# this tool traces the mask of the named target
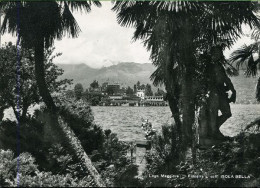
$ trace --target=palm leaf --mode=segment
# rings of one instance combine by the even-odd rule
[[[67,33],[72,35],[72,37],[77,37],[79,32],[81,31],[79,26],[71,12],[67,3],[65,1],[64,5],[64,9],[62,15],[63,27],[64,31],[68,32]]]
[[[232,63],[235,63],[238,69],[244,65],[246,66],[246,69],[245,74],[247,76],[256,76],[257,74],[257,65],[258,65],[260,61],[259,57],[257,60],[254,60],[254,54],[258,52],[258,46],[259,46],[258,42],[256,42],[250,45],[244,45],[240,48],[232,53],[230,59],[228,60]]]
[[[245,63],[246,63],[253,54],[253,50],[252,45],[246,46],[248,45],[243,45],[243,46],[232,53],[229,59],[230,62],[232,63],[236,63],[237,68],[239,68]]]

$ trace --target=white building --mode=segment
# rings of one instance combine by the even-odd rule
[[[145,96],[145,100],[148,101],[154,102],[155,101],[163,102],[164,100],[163,96]]]
[[[145,89],[138,89],[136,93],[136,96],[141,98],[143,100],[145,97]]]

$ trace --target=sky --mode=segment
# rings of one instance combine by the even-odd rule
[[[111,2],[107,1],[102,1],[102,7],[100,8],[93,6],[91,12],[86,14],[85,12],[77,12],[73,13],[81,29],[78,38],[71,38],[64,36],[62,40],[56,40],[54,44],[57,53],[61,51],[62,55],[54,60],[55,63],[70,64],[75,64],[84,63],[94,68],[98,68],[105,67],[122,62],[151,63],[149,57],[150,53],[145,48],[140,40],[134,42],[132,39],[134,31],[134,28],[130,28],[122,27],[117,23],[116,14],[111,10],[112,6]],[[224,52],[225,56],[228,57],[233,50],[245,44],[249,44],[251,41],[249,37],[245,36],[238,40],[234,47]],[[11,40],[14,44],[17,39],[8,34],[2,35],[2,44]],[[244,27],[244,32],[249,34],[249,28]]]
[[[92,10],[90,13],[80,12],[73,13],[81,29],[78,38],[68,38],[66,35],[61,41],[55,41],[56,52],[61,52],[63,55],[55,59],[55,63],[70,63],[75,64],[84,63],[92,67],[97,68],[108,66],[122,62],[151,63],[149,59],[149,53],[144,47],[141,40],[134,42],[132,40],[134,29],[132,28],[121,27],[117,22],[116,13],[111,10],[112,6],[111,2],[106,2],[102,1],[102,7],[100,8],[92,6]],[[15,38],[5,34],[2,38],[2,43],[10,41],[15,42]]]

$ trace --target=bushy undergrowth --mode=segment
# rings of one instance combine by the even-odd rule
[[[49,173],[45,173],[46,177],[51,173],[57,175],[62,175],[80,179],[82,179],[87,176],[88,176],[87,169],[84,169],[79,160],[72,154],[70,149],[66,145],[56,144],[52,143],[47,140],[44,140],[44,124],[38,121],[34,116],[33,118],[29,119],[18,127],[16,122],[9,121],[9,120],[1,122],[0,127],[0,149],[14,151],[14,157],[18,157],[19,153],[30,153],[38,166],[37,170],[42,171],[48,171]],[[32,177],[26,177],[30,179]],[[19,138],[16,136],[19,135]]]
[[[104,140],[104,135],[103,131],[101,127],[93,123],[94,117],[92,111],[90,107],[87,103],[82,100],[76,100],[65,98],[60,98],[58,105],[59,107],[59,113],[65,121],[68,124],[80,141],[85,151],[89,154],[94,150],[97,150],[102,148]]]
[[[32,154],[39,162],[44,161],[45,161],[45,153],[44,148],[45,146],[43,138],[43,129],[44,125],[40,122],[35,119],[36,118],[31,118],[26,121],[18,126],[17,123],[9,120],[3,121],[0,124],[0,149],[10,149],[15,152],[14,153],[16,157],[19,153],[26,152],[28,152]]]
[[[260,134],[251,134],[242,132],[237,136],[232,139],[232,141],[227,141],[207,149],[198,151],[197,160],[195,164],[188,160],[185,162],[174,158],[169,145],[170,137],[165,137],[165,132],[154,140],[158,140],[162,139],[166,143],[164,148],[158,141],[153,142],[152,150],[147,158],[148,165],[144,175],[144,182],[143,186],[182,186],[186,187],[195,186],[209,187],[216,186],[220,187],[239,186],[248,186],[250,187],[260,185],[260,179],[259,175],[260,167]],[[169,131],[172,128],[168,127]]]
[[[14,187],[18,186],[25,187],[69,187],[67,186],[74,187],[81,187],[90,185],[90,180],[87,176],[83,179],[73,178],[71,174],[61,175],[57,174],[55,175],[50,172],[45,172],[39,170],[37,165],[36,165],[34,157],[30,154],[26,152],[21,154],[17,157],[14,156],[14,153],[10,150],[0,150],[0,186],[9,187],[9,186]]]
[[[9,157],[13,162],[13,168],[18,168],[15,161],[20,153],[19,158],[23,159],[24,152],[30,160],[28,164],[31,171],[19,176],[19,186],[68,186],[83,185],[87,186],[91,185],[91,178],[86,167],[72,151],[70,145],[60,142],[52,142],[47,135],[53,134],[59,137],[58,132],[55,133],[53,127],[46,128],[47,121],[42,121],[46,116],[42,115],[47,113],[44,107],[36,111],[34,115],[18,127],[16,122],[7,120],[0,123],[0,149],[4,149],[10,155]],[[108,130],[104,132],[101,127],[93,123],[94,118],[91,109],[88,104],[81,100],[65,99],[61,97],[58,103],[59,114],[62,118],[73,131],[86,152],[91,158],[94,165],[105,180],[106,184],[112,186],[125,186],[127,182],[132,181],[137,172],[137,167],[131,164],[127,156],[128,144],[118,140],[117,135]],[[2,172],[1,170],[0,174],[8,174],[8,179],[7,176],[1,179],[0,185],[12,186],[16,186],[18,179],[14,176],[18,171]],[[0,161],[0,166],[7,165],[2,161]],[[19,143],[18,139],[17,135],[19,135]]]
[[[103,131],[100,126],[93,123],[94,118],[90,106],[83,100],[75,100],[71,98],[59,98],[59,113],[74,132],[80,141],[84,149],[91,158],[94,165],[101,175],[105,181],[106,185],[111,186],[117,186],[136,185],[137,180],[134,178],[137,174],[137,167],[131,164],[130,160],[127,156],[128,144],[119,140],[116,134],[112,133],[111,134],[111,130],[107,130]]]
[[[172,169],[175,167],[178,162],[180,158],[180,152],[181,154],[179,138],[177,134],[176,127],[165,124],[162,128],[161,134],[159,134],[153,137],[152,142],[152,147],[149,153],[147,154],[146,159],[148,164],[146,173],[151,173],[155,174],[164,173],[171,173]]]
[[[127,156],[127,151],[129,150],[129,146],[130,145],[125,142],[119,141],[116,134],[111,132],[110,130],[105,130],[106,138],[104,143],[103,144],[103,149],[99,151],[95,151],[91,156],[91,159],[94,164],[101,173],[102,176],[106,182],[107,186],[137,186],[138,181],[135,177],[137,174],[137,166],[132,164],[130,160]]]

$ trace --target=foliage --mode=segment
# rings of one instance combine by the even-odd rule
[[[178,133],[177,134],[176,127],[177,126],[164,124],[162,128],[161,134],[155,135],[152,140],[152,146],[151,150],[147,156],[146,157],[147,163],[148,163],[146,172],[145,173],[146,175],[151,174],[158,174],[163,173],[168,174],[172,173],[173,170],[176,165],[180,159],[180,155],[179,154],[181,151]]]
[[[152,91],[150,83],[149,85],[148,83],[145,87],[145,95],[148,96],[153,96],[153,92]]]
[[[83,88],[82,84],[81,83],[77,83],[74,87],[74,90],[75,96],[77,100],[81,99],[83,91],[84,91]]]
[[[92,4],[99,7],[101,6],[100,1],[65,2],[67,1],[35,2],[24,1],[10,2],[6,1],[0,3],[0,10],[4,15],[4,19],[1,28],[1,32],[2,34],[7,32],[18,36],[18,44],[26,48],[34,50],[35,58],[34,67],[35,65],[35,76],[39,92],[44,102],[50,111],[56,114],[56,107],[47,85],[47,81],[45,77],[44,62],[44,50],[47,49],[53,45],[55,39],[61,39],[65,35],[69,35],[73,37],[77,37],[80,29],[71,11],[80,10],[85,10],[89,13]],[[17,10],[24,12],[19,17],[20,22],[17,22]]]
[[[197,157],[197,161],[194,165],[189,159],[185,162],[180,161],[176,161],[175,165],[174,165],[169,168],[166,166],[172,164],[174,160],[168,161],[159,154],[155,155],[155,152],[152,150],[148,158],[148,167],[145,174],[145,178],[143,182],[145,182],[144,186],[174,186],[189,187],[193,186],[204,187],[212,187],[217,186],[226,187],[235,186],[233,187],[250,186],[256,186],[260,184],[259,171],[260,156],[259,153],[259,143],[260,133],[253,134],[242,132],[231,140],[219,144],[205,150],[199,150]],[[166,145],[165,149],[169,154],[170,150]],[[157,177],[152,177],[152,175],[160,175]],[[156,147],[161,147],[157,142]],[[161,174],[171,176],[161,176]]]
[[[16,157],[20,152],[29,152],[34,156],[36,160],[40,170],[49,171],[54,174],[59,175],[68,175],[74,178],[83,178],[88,176],[88,170],[76,156],[75,156],[70,147],[67,143],[61,143],[59,142],[55,144],[50,142],[51,140],[44,136],[52,133],[54,130],[50,130],[46,128],[46,123],[41,123],[39,117],[41,111],[37,110],[36,116],[25,122],[20,124],[19,129],[17,127],[17,122],[12,122],[7,120],[2,122],[0,128],[0,137],[1,148],[6,149],[10,149],[17,152],[15,153]],[[19,138],[20,142],[18,142],[19,146],[19,150],[17,150],[17,131],[19,131]],[[92,134],[92,132],[90,131],[87,133]],[[87,136],[85,140],[89,139]]]
[[[129,86],[128,87],[126,90],[126,94],[129,95],[133,95],[134,94],[134,90]]]
[[[178,125],[181,124],[183,128],[179,134],[183,134],[183,141],[190,145],[192,142],[192,126],[195,121],[195,100],[194,81],[197,63],[196,58],[197,53],[208,51],[211,47],[219,42],[225,42],[229,48],[242,33],[241,25],[244,24],[259,26],[259,20],[256,14],[259,7],[256,3],[250,2],[217,2],[195,2],[189,1],[185,2],[179,1],[166,1],[162,2],[156,1],[138,1],[134,2],[124,1],[117,1],[114,5],[113,9],[117,14],[119,23],[123,26],[129,27],[132,26],[135,28],[134,39],[140,39],[144,41],[144,45],[151,51],[151,58],[157,69],[151,77],[157,85],[164,84],[168,95],[169,105]],[[181,115],[183,115],[183,122],[179,121]]]
[[[133,90],[135,94],[137,91],[137,86],[138,85],[134,84],[134,90]]]
[[[8,120],[1,122],[0,127],[0,138],[1,148],[7,150],[5,149],[10,149],[14,151],[15,151],[15,156],[19,155],[19,153],[24,152],[28,152],[35,156],[39,162],[44,161],[44,157],[43,142],[43,137],[44,125],[40,122],[33,118],[32,118],[27,121],[23,123],[20,124],[19,128],[17,127],[17,123],[12,121]],[[19,143],[17,143],[17,131],[19,131]],[[19,150],[17,150],[17,144],[19,144]]]
[[[20,117],[20,120],[24,120],[26,118],[28,107],[35,104],[43,100],[39,95],[34,72],[34,55],[33,51],[25,49],[18,47],[19,53],[19,64],[17,64],[17,47],[9,43],[0,49],[0,70],[2,73],[0,80],[0,92],[1,100],[0,98],[1,106],[5,105],[5,108],[12,107],[17,119]],[[45,72],[47,85],[49,89],[52,93],[57,92],[66,89],[67,84],[71,84],[71,80],[65,79],[57,81],[57,78],[63,74],[63,70],[58,68],[54,63],[53,65],[53,59],[54,59],[62,54],[53,54],[55,48],[50,48],[45,51]],[[17,104],[17,96],[19,96],[19,107]]]
[[[91,88],[94,89],[99,87],[99,85],[98,81],[94,80],[90,85]]]
[[[100,102],[104,96],[101,92],[89,91],[91,92],[87,91],[83,93],[83,98],[82,96],[83,100],[84,100],[88,101],[91,106],[97,106]]]
[[[115,187],[122,186],[138,186],[138,182],[135,177],[137,174],[137,166],[131,163],[130,159],[127,156],[127,152],[129,149],[129,144],[118,140],[116,133],[111,133],[111,130],[104,130],[106,138],[103,144],[103,148],[98,151],[94,151],[91,156],[91,159],[96,167],[101,173],[102,176],[106,181],[107,186]]]
[[[258,40],[259,40],[259,35],[258,36],[256,39],[253,35],[253,38],[255,38],[255,42],[249,45],[244,44],[243,46],[233,52],[232,53],[230,58],[229,61],[236,64],[238,69],[242,67],[246,67],[244,74],[248,77],[253,76],[251,77],[256,77],[257,73],[258,73],[258,69],[260,69],[260,58],[258,55],[260,50],[259,45],[260,44]],[[258,81],[256,87],[256,92],[255,96],[258,102],[260,102],[260,78],[259,76]],[[258,56],[257,58],[255,57]],[[259,30],[258,33],[259,34]]]
[[[72,178],[71,174],[61,175],[54,175],[50,172],[39,171],[34,159],[31,154],[27,153],[22,153],[16,158],[14,158],[14,153],[10,150],[0,150],[0,185],[8,187],[18,186],[25,187],[48,187],[52,186],[61,187],[66,187],[70,186],[75,187],[89,186],[90,184],[88,177],[79,180],[76,178]],[[18,160],[19,162],[19,168],[17,168]]]
[[[60,144],[52,144],[50,148],[49,146],[48,153],[46,154],[46,158],[49,162],[46,164],[44,169],[48,170],[46,171],[51,171],[52,173],[62,175],[71,174],[72,177],[81,179],[87,176],[88,176],[88,170],[84,168],[84,167],[81,163],[75,156],[71,154],[70,150],[68,147],[64,147]]]
[[[164,91],[158,88],[157,93],[156,91],[155,96],[165,96],[166,95]]]
[[[87,153],[91,153],[92,151],[102,147],[102,144],[104,140],[104,134],[100,126],[97,125],[93,123],[94,118],[90,107],[87,103],[82,100],[67,99],[61,96],[60,96],[57,102],[57,104],[59,108],[59,113],[68,124],[80,141],[84,149]]]
[[[112,95],[116,93],[114,92],[116,92],[114,88],[110,87],[107,87],[106,92],[107,93],[109,94],[107,95]]]

